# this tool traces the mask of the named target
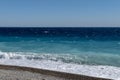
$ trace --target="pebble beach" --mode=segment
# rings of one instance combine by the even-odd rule
[[[74,74],[66,73],[61,72],[53,71],[46,70],[33,68],[27,67],[12,66],[4,65],[0,65],[0,80],[111,80],[109,79],[98,78],[92,77],[87,76]]]

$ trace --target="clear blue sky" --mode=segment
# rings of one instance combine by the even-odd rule
[[[63,27],[70,26],[82,27],[87,26],[97,26],[101,27],[106,26],[120,26],[120,0],[0,0],[0,26],[44,26],[55,26],[53,27],[62,26],[60,27],[65,26]]]

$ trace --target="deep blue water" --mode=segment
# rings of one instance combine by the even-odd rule
[[[30,54],[34,55],[32,56],[26,56],[26,58],[30,60],[32,59],[37,60],[46,59],[44,60],[61,61],[67,63],[83,64],[94,65],[105,65],[116,66],[120,66],[120,28],[115,27],[115,28],[110,27],[106,28],[94,28],[90,27],[82,28],[84,27],[78,28],[73,27],[71,28],[60,28],[62,27],[56,28],[55,27],[49,28],[36,28],[38,27],[33,28],[31,27],[27,28],[23,27],[25,28],[10,27],[12,28],[6,27],[8,28],[1,27],[0,30],[0,50],[1,52],[0,59],[5,59],[5,55],[1,54],[2,53],[7,52],[9,55],[9,53],[26,55]],[[10,57],[10,59],[21,59],[19,55],[19,57],[17,56],[18,57],[13,56],[15,57]],[[37,55],[37,56],[33,56],[35,55]],[[43,57],[44,55],[44,59]]]
[[[101,40],[99,41],[104,40],[120,40],[120,28],[114,27],[116,28],[112,27],[107,27],[109,28],[103,27],[98,27],[100,28],[92,27],[79,27],[81,28],[75,27],[71,27],[73,28],[67,27],[62,27],[64,28],[60,27],[56,28],[55,27],[47,28],[49,27],[45,28],[31,27],[26,28],[28,27],[22,27],[22,28],[20,27],[16,28],[18,27],[14,27],[8,28],[10,27],[5,28],[4,27],[0,28],[0,35],[3,36],[13,36],[28,37],[68,37],[66,38],[71,37],[77,37],[81,39],[92,40],[90,39],[95,40]]]

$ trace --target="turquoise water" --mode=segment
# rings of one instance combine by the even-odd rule
[[[0,39],[0,48],[1,52],[6,52],[15,54],[19,54],[26,55],[26,58],[30,60],[32,59],[37,60],[46,59],[44,60],[61,61],[67,63],[83,64],[92,65],[105,65],[116,66],[120,66],[120,50],[119,52],[120,45],[119,41],[104,41],[86,40],[80,40],[80,38],[74,37],[69,38],[65,37],[17,37],[13,36],[11,37],[7,37],[1,36]],[[2,54],[0,58],[5,58],[3,54]],[[15,56],[10,59],[12,59],[16,58]],[[20,57],[19,55],[18,59],[22,59]],[[28,56],[28,55],[32,55],[33,56]]]

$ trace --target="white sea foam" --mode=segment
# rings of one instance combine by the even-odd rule
[[[1,56],[0,54],[1,59],[0,60],[0,64],[11,65],[23,66],[30,67],[39,68],[52,70],[71,73],[78,74],[80,74],[85,75],[98,77],[107,78],[118,80],[120,79],[120,69],[119,67],[107,66],[96,66],[88,65],[84,65],[69,63],[65,63],[61,61],[55,61],[42,59],[40,60],[29,59],[25,58],[25,55],[17,54],[9,53],[9,54],[4,52],[0,52]]]

